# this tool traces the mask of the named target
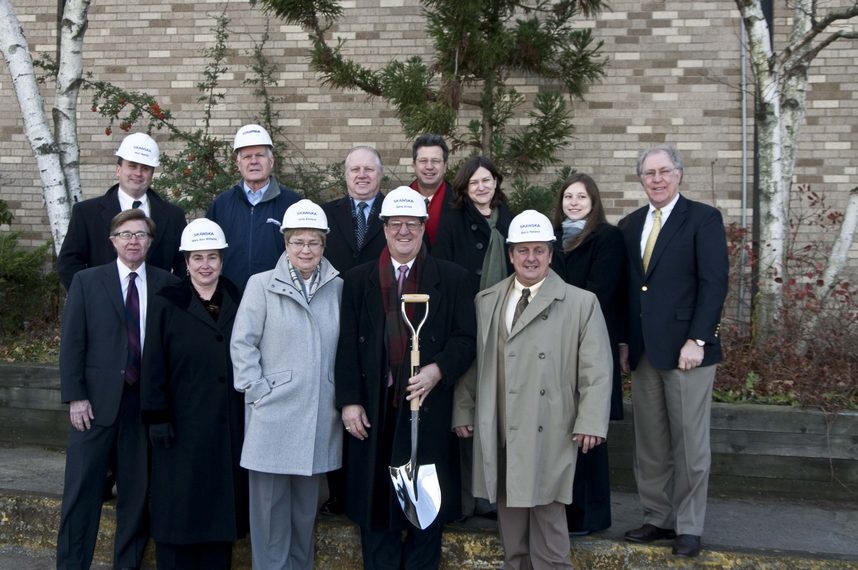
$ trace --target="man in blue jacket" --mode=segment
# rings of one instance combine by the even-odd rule
[[[267,131],[259,125],[251,124],[241,127],[235,135],[234,148],[237,165],[243,180],[216,197],[206,215],[222,228],[230,246],[225,253],[222,274],[243,290],[249,277],[254,274],[272,269],[283,252],[285,247],[280,230],[280,223],[287,208],[299,200],[298,194],[278,183],[271,173],[274,165],[273,143]]]

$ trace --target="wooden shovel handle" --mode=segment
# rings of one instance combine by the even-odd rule
[[[419,294],[416,293],[412,294],[404,294],[401,296],[401,300],[406,303],[428,303],[429,299],[430,298],[428,294]]]

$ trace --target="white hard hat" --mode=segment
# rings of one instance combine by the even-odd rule
[[[255,146],[266,146],[273,147],[273,142],[266,129],[259,125],[255,124],[249,124],[240,128],[235,135],[233,147],[234,151],[244,147]]]
[[[379,216],[382,219],[397,216],[410,216],[426,219],[428,215],[425,198],[418,192],[407,186],[400,186],[389,192],[384,198]]]
[[[220,250],[228,247],[224,233],[220,226],[213,221],[206,218],[200,218],[194,220],[188,224],[182,232],[179,251],[186,251],[184,252],[207,250]]]
[[[144,133],[132,133],[124,138],[120,146],[114,155],[123,159],[152,167],[159,167],[159,148],[155,140]]]
[[[326,214],[320,206],[308,199],[302,199],[289,207],[284,214],[283,221],[281,227],[281,232],[291,229],[313,229],[320,230],[327,234],[329,230]]]
[[[525,210],[513,218],[510,224],[508,232],[507,243],[544,242],[551,242],[555,241],[555,235],[550,221],[545,215],[535,210]]]

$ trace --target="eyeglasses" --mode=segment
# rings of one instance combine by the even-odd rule
[[[143,231],[134,232],[128,231],[123,231],[112,234],[113,237],[117,237],[124,241],[129,241],[133,238],[136,238],[141,241],[148,239],[150,237],[150,233]]]
[[[388,221],[386,224],[393,232],[398,233],[403,226],[406,228],[409,233],[415,232],[422,224],[422,222],[413,220],[405,222],[396,220],[394,221]]]
[[[649,180],[654,180],[657,176],[663,178],[667,177],[677,169],[674,168],[666,168],[658,170],[650,170],[643,172],[643,178]]]
[[[309,242],[299,241],[290,241],[286,243],[295,250],[299,252],[304,250],[305,247],[311,251],[316,253],[320,251],[323,246],[322,242],[316,241]]]

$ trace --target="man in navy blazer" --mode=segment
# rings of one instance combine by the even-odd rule
[[[327,217],[330,228],[324,255],[339,272],[344,273],[357,265],[376,260],[386,243],[379,214],[384,197],[380,192],[380,184],[383,174],[382,160],[376,149],[368,146],[356,146],[350,150],[345,160],[345,172],[347,195],[326,203],[322,207]],[[362,215],[366,230],[361,244],[357,244],[358,215]]]
[[[711,457],[709,437],[711,398],[716,366],[720,359],[719,324],[727,290],[728,265],[725,232],[720,211],[710,206],[687,199],[678,192],[684,174],[682,157],[673,146],[661,145],[641,152],[636,171],[650,203],[620,221],[629,258],[628,345],[621,347],[620,360],[623,371],[631,371],[635,434],[635,474],[644,514],[644,526],[627,532],[625,538],[636,543],[674,538],[673,554],[694,557],[700,552],[700,537],[703,530]]]
[[[145,340],[145,326],[148,301],[157,290],[177,278],[145,262],[150,244],[156,236],[153,222],[138,208],[118,213],[111,222],[109,234],[117,254],[117,260],[78,272],[72,280],[62,320],[60,355],[61,397],[69,406],[71,426],[67,451],[63,496],[57,543],[57,569],[81,569],[90,567],[95,547],[101,510],[103,484],[111,457],[115,456],[117,485],[116,528],[114,554],[114,568],[139,568],[148,536],[147,504],[148,474],[148,438],[140,417],[139,355]],[[125,305],[132,289],[136,292],[136,312]]]
[[[105,264],[116,258],[116,253],[108,238],[111,219],[121,211],[133,208],[139,208],[154,221],[159,237],[150,244],[147,264],[182,275],[185,270],[184,260],[178,249],[181,235],[186,224],[183,210],[164,200],[150,188],[155,168],[159,165],[159,149],[157,143],[145,133],[132,133],[125,138],[116,153],[117,159],[115,174],[118,183],[112,186],[104,195],[79,202],[74,205],[67,233],[58,256],[56,268],[62,285],[68,290],[75,274],[80,270]]]

